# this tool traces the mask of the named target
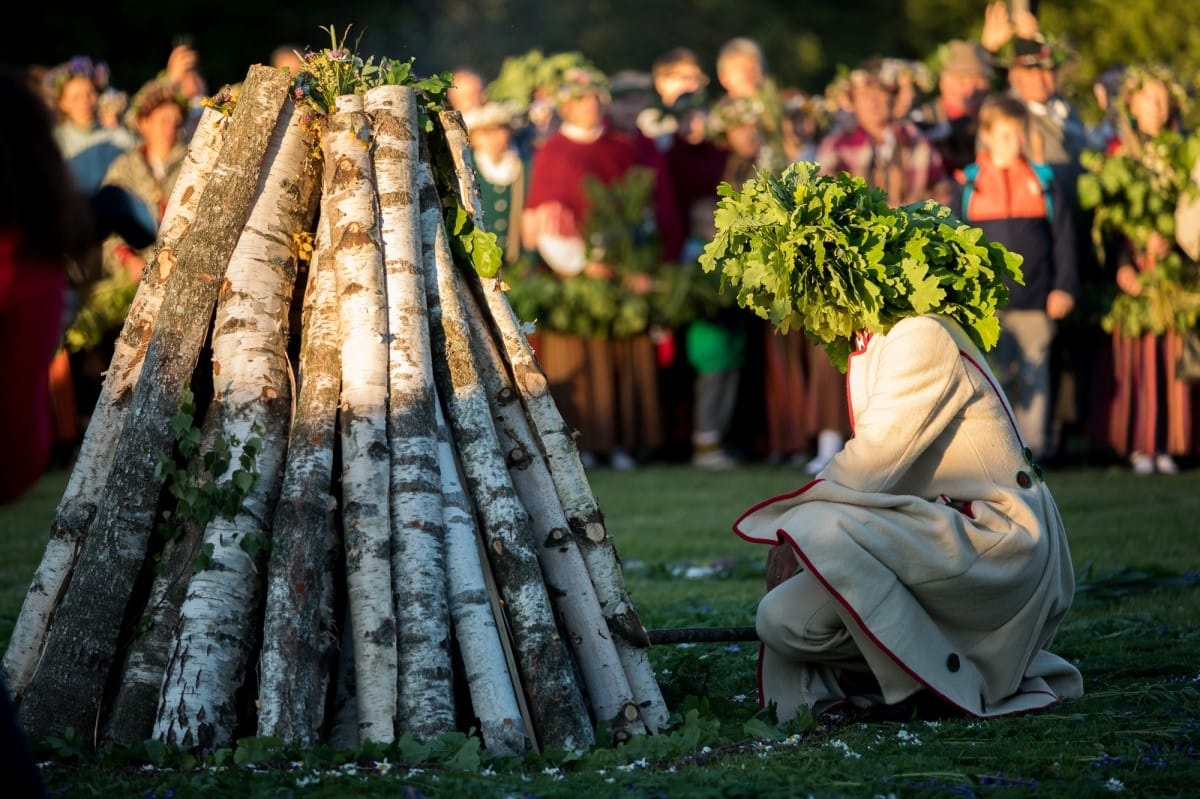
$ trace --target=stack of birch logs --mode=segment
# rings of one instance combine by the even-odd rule
[[[254,65],[230,114],[207,107],[162,224],[155,256],[147,266],[2,665],[26,732],[33,740],[73,732],[97,748],[152,739],[208,754],[245,736],[271,736],[290,744],[346,747],[476,729],[489,753],[519,755],[538,748],[587,749],[603,727],[618,741],[665,728],[669,715],[648,659],[649,639],[626,591],[618,559],[573,442],[498,279],[480,277],[456,255],[442,213],[448,196],[484,227],[465,134],[457,112],[432,112],[433,133],[425,132],[412,87],[381,86],[343,97],[317,127],[305,123],[287,72]],[[201,521],[180,512],[165,464],[180,460],[178,418],[200,378],[211,380],[211,399],[197,403],[196,459],[227,446],[234,454],[215,486],[249,470],[256,476],[238,510]],[[173,507],[176,533],[164,536],[163,515]],[[237,444],[259,442],[248,462]],[[433,164],[452,163],[448,180]]]

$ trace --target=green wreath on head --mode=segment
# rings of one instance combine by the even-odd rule
[[[990,350],[999,339],[1000,327],[995,311],[1007,304],[1009,293],[1005,277],[1022,284],[1021,256],[986,238],[981,230],[958,221],[947,207],[930,200],[901,207],[889,207],[885,193],[846,173],[832,176],[819,175],[819,164],[802,162],[789,165],[779,176],[761,171],[738,191],[723,183],[715,215],[716,235],[699,258],[703,270],[720,272],[722,286],[734,286],[738,304],[771,323],[780,332],[799,329],[825,349],[834,364],[844,373],[855,336],[861,331],[885,333],[904,317],[933,313],[955,319],[982,350]]]

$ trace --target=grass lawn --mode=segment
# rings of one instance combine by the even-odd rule
[[[1075,605],[1052,648],[1081,667],[1087,695],[1042,712],[987,721],[959,719],[822,726],[808,718],[780,728],[755,715],[756,643],[655,645],[650,654],[674,719],[672,729],[616,747],[603,743],[587,753],[546,752],[521,759],[492,758],[469,736],[459,733],[431,743],[408,742],[350,753],[281,750],[254,739],[203,763],[149,746],[96,759],[71,740],[37,741],[46,782],[53,795],[176,797],[189,796],[335,797],[368,796],[623,797],[1154,796],[1192,796],[1200,793],[1200,498],[1200,472],[1137,478],[1124,469],[1070,469],[1047,474],[1068,528],[1079,582]],[[734,518],[752,502],[795,487],[806,478],[794,469],[756,465],[728,472],[702,472],[682,466],[651,466],[635,472],[592,471],[591,483],[615,540],[631,595],[648,628],[750,626],[763,588],[763,548],[744,543],[729,531]],[[0,649],[6,645],[28,584],[40,558],[66,474],[54,472],[20,503],[0,509]]]

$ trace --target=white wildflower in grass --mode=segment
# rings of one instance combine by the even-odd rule
[[[372,763],[376,771],[381,774],[387,774],[391,768],[390,762],[386,758],[381,761]]]
[[[801,744],[804,738],[799,734],[793,733],[786,738],[783,743],[790,746],[797,746]]]
[[[140,771],[147,772],[153,772],[157,770],[153,764],[145,764],[140,767]]]
[[[712,748],[710,746],[706,745],[702,747],[701,752],[703,754],[709,754],[712,752]]]
[[[551,767],[544,767],[541,773],[545,776],[551,777],[555,780],[560,780],[564,779],[564,775],[559,767],[550,766]]]
[[[617,770],[627,772],[634,771],[638,769],[643,769],[648,767],[648,760],[644,758],[625,764],[616,766]]]
[[[839,749],[845,757],[853,759],[861,759],[862,755],[852,750],[849,745],[840,739],[834,739],[825,744],[832,748]]]
[[[748,695],[744,694],[737,694],[731,697],[731,701],[739,703],[747,701],[749,699]]]
[[[352,761],[341,766],[341,771],[347,776],[353,776],[357,775],[358,768],[357,764]]]
[[[480,773],[481,776],[496,776],[497,773],[494,769],[493,765],[489,763]]]
[[[918,736],[904,727],[897,731],[896,736],[903,745],[918,746],[922,745],[922,742]]]
[[[424,774],[424,770],[420,768],[416,767],[412,767],[407,771],[406,777],[411,779]]]
[[[1115,778],[1109,778],[1104,785],[1104,788],[1112,792],[1123,792],[1125,789],[1123,782]]]
[[[302,788],[319,784],[321,780],[318,774],[313,773],[305,776],[299,777],[295,780],[295,787]]]

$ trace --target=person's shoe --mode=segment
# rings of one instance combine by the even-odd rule
[[[623,450],[617,449],[612,452],[610,459],[610,465],[614,470],[621,471],[627,471],[636,469],[638,465],[637,461],[628,453]]]
[[[1179,470],[1176,462],[1169,454],[1161,453],[1156,456],[1154,460],[1154,470],[1158,473],[1172,475],[1177,474]]]
[[[1135,452],[1130,457],[1130,463],[1134,474],[1139,475],[1149,475],[1154,473],[1155,469],[1155,461],[1147,453]]]
[[[691,465],[697,468],[713,470],[727,470],[737,467],[737,461],[722,449],[708,451],[696,453],[691,460]]]

